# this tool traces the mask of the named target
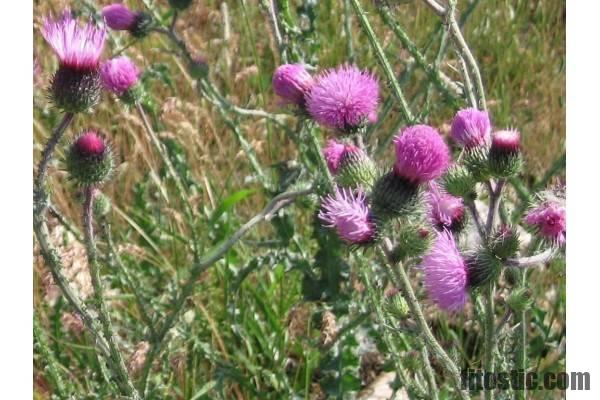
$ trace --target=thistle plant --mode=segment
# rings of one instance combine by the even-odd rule
[[[492,388],[465,388],[460,371],[474,367],[492,373],[506,368],[528,370],[528,321],[533,293],[528,277],[533,269],[560,257],[567,241],[564,189],[539,187],[535,194],[519,185],[527,162],[518,129],[495,125],[496,113],[488,109],[481,72],[457,22],[456,1],[422,0],[440,18],[442,39],[435,64],[408,37],[388,2],[376,2],[378,14],[412,56],[412,67],[425,71],[423,88],[412,100],[404,93],[405,80],[416,79],[409,71],[399,77],[360,0],[344,0],[344,31],[347,36],[347,58],[325,66],[302,41],[314,26],[314,4],[306,2],[293,13],[288,1],[259,1],[275,45],[269,87],[260,93],[265,110],[237,104],[219,79],[220,61],[203,56],[177,29],[181,16],[196,9],[193,1],[168,1],[161,5],[143,1],[144,9],[132,10],[124,3],[109,4],[100,10],[88,6],[105,24],[81,23],[67,10],[60,19],[46,18],[41,33],[58,58],[58,68],[50,85],[50,100],[62,117],[42,150],[34,181],[34,230],[44,264],[64,297],[64,324],[94,355],[93,395],[109,398],[339,398],[353,396],[383,369],[394,372],[393,387],[412,399],[469,398],[481,391],[488,400],[499,394]],[[180,133],[169,134],[151,97],[152,81],[163,67],[138,63],[128,47],[147,52],[143,42],[155,38],[166,48],[158,57],[175,58],[181,81],[187,83],[204,113],[226,126],[250,172],[246,178],[254,190],[238,191],[214,206],[212,185],[201,185],[186,161],[186,150],[177,145]],[[140,121],[136,139],[147,140],[160,168],[131,189],[141,211],[124,210],[111,199],[109,187],[129,173],[112,141],[128,132],[97,124],[93,108],[112,105],[126,117]],[[65,269],[64,255],[50,236],[52,218],[82,244],[94,294],[89,300],[76,292]],[[83,394],[59,366],[68,357],[55,354],[40,318],[35,319],[36,346],[59,398],[79,398]],[[250,120],[267,138],[280,133],[294,148],[296,160],[283,160],[283,152],[274,152],[268,164],[248,138]],[[71,222],[54,203],[54,186],[47,183],[55,157],[67,171],[66,189],[81,213]],[[241,223],[231,216],[234,205],[256,191],[267,199],[263,209]],[[431,92],[435,89],[455,116],[430,115]],[[126,255],[137,233],[152,250],[133,262]],[[462,76],[442,72],[440,63],[450,47]],[[135,317],[124,317],[112,290],[124,291],[123,300],[132,303]],[[370,47],[358,57],[351,35],[363,35]],[[265,268],[274,286],[246,278]],[[236,307],[241,298],[250,298],[259,305],[247,310]],[[122,47],[105,38],[131,35],[131,42]],[[68,132],[75,117],[87,127],[78,134]],[[178,378],[196,389],[170,389]],[[294,281],[294,294],[274,285]],[[263,232],[248,235],[265,221],[272,228]],[[186,380],[180,378],[200,362],[204,364]],[[393,115],[400,119],[391,129],[382,128]],[[515,398],[526,398],[526,389],[512,389]],[[205,190],[213,205],[196,200]],[[356,19],[361,29],[353,32],[351,19]],[[62,160],[54,153],[65,144]],[[220,13],[228,16],[226,3]]]

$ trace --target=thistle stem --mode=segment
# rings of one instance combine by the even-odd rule
[[[490,283],[485,292],[486,296],[485,307],[485,344],[484,349],[483,370],[487,373],[494,373],[494,354],[496,345],[495,328],[494,297],[494,293],[495,283]],[[493,400],[494,396],[493,389],[485,389],[484,393],[486,400]]]
[[[546,263],[552,259],[556,253],[556,249],[549,248],[544,251],[539,253],[532,256],[519,258],[510,258],[505,261],[504,265],[508,267],[522,267],[522,268],[535,266]]]
[[[94,187],[86,187],[84,190],[85,197],[83,218],[84,226],[84,234],[92,285],[94,290],[94,299],[97,304],[99,317],[103,332],[108,344],[109,352],[112,366],[119,379],[119,387],[126,395],[130,396],[134,399],[141,399],[130,378],[116,341],[116,337],[104,297],[103,287],[100,276],[100,266],[98,261],[93,229],[93,215]]]
[[[399,286],[406,298],[411,313],[421,332],[422,338],[433,355],[440,363],[442,367],[450,376],[453,385],[457,391],[460,398],[464,400],[468,400],[469,396],[467,392],[461,389],[462,386],[460,372],[457,366],[448,355],[434,336],[429,327],[419,303],[412,288],[410,281],[402,263],[391,263],[393,247],[389,238],[383,238],[383,250],[387,258],[387,265],[395,278],[395,283]]]

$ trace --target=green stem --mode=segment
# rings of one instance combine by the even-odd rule
[[[108,345],[111,362],[111,366],[119,378],[119,387],[126,395],[130,396],[134,399],[141,399],[130,378],[116,342],[116,337],[104,298],[104,293],[100,275],[100,268],[98,260],[93,230],[93,209],[94,187],[86,187],[84,190],[85,196],[83,220],[84,222],[84,234],[92,285],[94,290],[94,298],[97,305],[100,323]]]
[[[390,261],[392,256],[391,253],[393,248],[389,239],[385,238],[383,250],[387,258],[387,265],[395,279],[397,284],[404,294],[414,319],[421,332],[422,338],[429,350],[440,363],[442,367],[449,376],[460,398],[464,400],[468,400],[469,396],[467,392],[461,389],[462,383],[459,369],[448,355],[434,336],[429,327],[419,303],[413,290],[408,276],[402,263],[394,263]]]
[[[438,400],[439,394],[438,388],[436,383],[435,376],[434,372],[429,359],[429,355],[427,349],[427,347],[423,345],[420,350],[425,369],[425,376],[427,380],[429,389],[429,393],[432,400]]]
[[[61,399],[69,399],[70,397],[69,391],[64,382],[57,366],[57,362],[48,343],[48,339],[35,314],[34,313],[33,322],[33,332],[36,343],[36,347],[46,363],[45,371],[47,371],[50,379],[54,383],[53,393]]]
[[[387,79],[391,86],[392,91],[399,103],[402,114],[406,122],[411,125],[416,123],[417,121],[409,109],[408,103],[407,102],[389,62],[386,57],[382,48],[358,0],[350,0],[361,25],[374,51]]]
[[[487,373],[494,373],[494,355],[496,343],[495,330],[494,295],[494,285],[492,282],[486,289],[485,314],[485,342],[484,349],[483,370]],[[493,400],[494,396],[493,389],[487,390],[484,392],[486,400]]]

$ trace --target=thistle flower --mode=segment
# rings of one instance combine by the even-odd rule
[[[433,226],[440,230],[447,229],[453,232],[457,232],[461,230],[464,224],[465,212],[462,198],[457,197],[450,195],[441,189],[438,184],[434,182],[430,182],[428,191],[426,195],[428,215]]]
[[[124,5],[120,3],[116,3],[106,6],[102,10],[102,15],[108,27],[114,30],[121,30],[130,32],[134,37],[141,38],[147,35],[153,18],[148,14],[141,12],[134,12]]]
[[[101,134],[93,130],[89,130],[79,135],[72,144],[68,152],[66,162],[70,177],[80,185],[85,186],[97,187],[105,181],[110,175],[114,167],[114,159],[111,148]]]
[[[483,111],[473,108],[468,108],[457,112],[452,122],[451,129],[451,135],[454,140],[461,145],[467,148],[479,147],[489,143],[491,127],[489,116],[487,111]]]
[[[139,80],[140,72],[137,66],[126,56],[119,56],[103,63],[100,68],[100,73],[103,84],[105,88],[120,97],[128,92],[130,93]]]
[[[312,76],[308,73],[302,64],[285,64],[278,67],[275,71],[272,78],[272,84],[274,92],[280,97],[285,104],[295,104],[299,106],[304,106],[305,102],[305,94],[309,92],[314,83]]]
[[[102,11],[102,15],[108,27],[114,30],[130,30],[134,25],[136,18],[136,13],[132,12],[129,8],[124,5],[120,3],[116,3],[103,7]]]
[[[360,70],[356,67],[345,65],[334,69],[330,69],[319,75],[316,82],[306,97],[307,110],[314,120],[325,127],[342,131],[351,132],[362,126],[367,122],[376,118],[376,112],[379,100],[379,87],[376,78],[369,72]]]
[[[78,21],[72,17],[70,11],[66,10],[58,20],[47,18],[43,21],[42,34],[59,59],[59,68],[52,80],[51,89],[51,95],[55,105],[66,112],[78,112],[87,111],[100,100],[100,80],[98,74],[99,61],[105,41],[106,31],[104,27],[98,27],[90,22],[83,26],[79,25]]]
[[[195,79],[202,79],[208,75],[209,69],[207,58],[201,55],[197,55],[193,57],[190,63],[190,75]]]
[[[346,148],[346,145],[334,139],[328,140],[327,145],[323,150],[323,154],[327,164],[329,171],[334,175],[337,173],[342,156]]]
[[[347,189],[336,187],[335,192],[322,200],[322,208],[318,215],[320,220],[328,227],[335,228],[341,239],[350,244],[365,244],[373,241],[376,235],[376,226],[372,219],[370,211],[367,205],[365,193],[360,189],[355,192]]]
[[[467,299],[468,294],[467,289],[467,267],[465,261],[458,251],[455,241],[452,235],[449,231],[445,230],[437,234],[435,242],[429,252],[424,256],[420,266],[424,270],[425,286],[429,297],[440,308],[447,311],[456,311],[461,309],[464,305]]]
[[[417,184],[422,183],[438,178],[445,172],[449,165],[450,159],[449,149],[436,129],[426,125],[415,125],[405,128],[400,134],[395,137],[394,142],[396,150],[396,160],[394,171],[397,175]]]
[[[336,180],[341,186],[355,188],[360,186],[369,189],[372,185],[376,175],[376,168],[374,163],[362,149],[350,143],[345,143],[339,142],[334,139],[330,139],[327,145],[323,150],[323,154],[327,163],[328,168],[331,174],[335,176]]]
[[[489,164],[491,173],[498,177],[507,177],[517,174],[521,168],[522,164],[520,149],[520,132],[514,130],[506,130],[498,131],[493,134],[489,155]]]
[[[524,222],[534,227],[539,235],[555,244],[561,246],[565,244],[566,240],[566,210],[563,200],[555,197],[550,197],[537,206],[529,210],[524,219]]]

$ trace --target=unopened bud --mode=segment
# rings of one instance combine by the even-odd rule
[[[96,131],[90,130],[79,135],[71,145],[66,160],[67,169],[71,178],[78,184],[85,187],[91,186],[96,187],[105,182],[112,173],[114,166],[114,159],[110,145],[106,141],[104,137]]]

